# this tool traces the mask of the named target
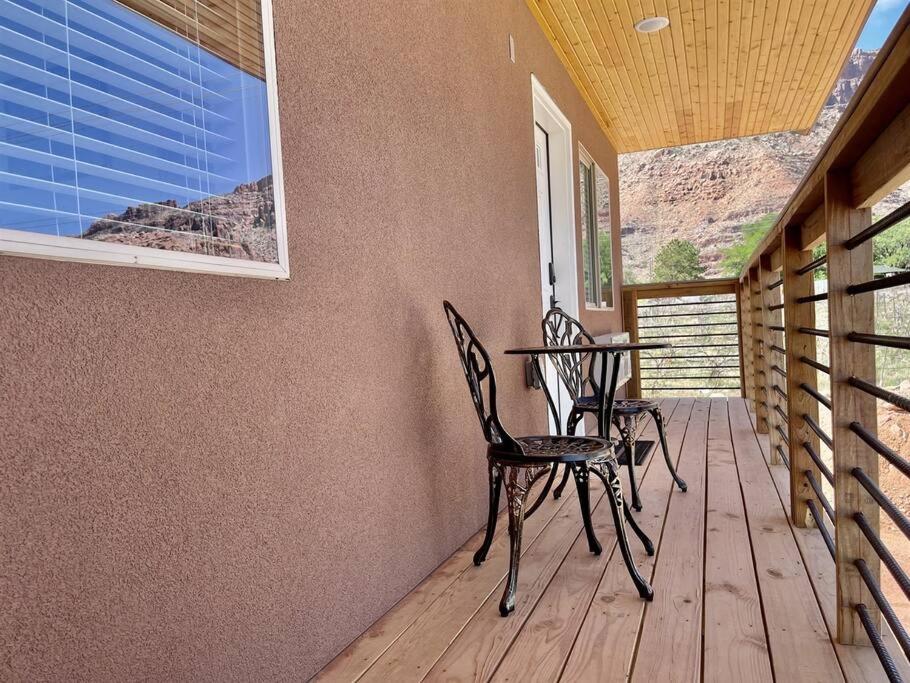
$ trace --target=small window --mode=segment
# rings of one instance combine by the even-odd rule
[[[0,253],[276,278],[288,276],[270,1],[266,0],[212,0],[206,3],[171,3],[147,0],[0,0],[0,30],[4,35],[0,56]]]
[[[580,152],[580,164],[579,168],[584,282],[585,296],[588,307],[610,309],[614,308],[613,277],[612,224],[611,219],[609,177],[597,166],[583,148]]]

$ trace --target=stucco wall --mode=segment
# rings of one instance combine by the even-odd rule
[[[573,124],[574,135],[612,177],[617,210],[616,157],[522,0],[485,3],[275,0],[277,42],[292,281],[276,282],[0,257],[0,450],[3,454],[0,481],[0,679],[300,679],[316,671],[480,527],[485,517],[484,447],[441,308],[443,297],[454,301],[485,341],[495,358],[507,424],[515,433],[543,428],[543,397],[524,388],[521,360],[500,355],[506,346],[539,340],[540,301],[530,73],[535,73]],[[619,311],[583,315],[595,333],[621,328]],[[508,33],[516,38],[517,64],[508,59]]]

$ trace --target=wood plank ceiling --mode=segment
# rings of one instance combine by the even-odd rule
[[[806,130],[812,126],[863,26],[874,0],[525,0],[613,145],[621,153],[789,130]],[[639,33],[634,26],[639,20],[657,15],[669,18],[671,26],[652,34]]]

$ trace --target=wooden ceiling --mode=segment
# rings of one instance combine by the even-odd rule
[[[622,153],[788,130],[806,130],[812,126],[865,22],[874,0],[525,0],[529,6],[613,145]],[[653,34],[638,33],[633,27],[641,18],[666,16],[671,26]]]
[[[265,71],[260,0],[118,0],[122,4],[190,40],[239,68],[261,79],[265,79]]]

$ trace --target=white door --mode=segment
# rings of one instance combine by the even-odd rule
[[[563,268],[566,272],[560,272],[554,256],[554,240],[560,237],[554,234],[552,193],[553,189],[553,181],[550,162],[551,142],[549,134],[539,123],[535,121],[535,152],[539,233],[541,305],[544,316],[554,306],[564,307],[570,315],[577,315],[577,311],[572,311],[571,298],[568,307],[559,297],[568,287],[576,287],[577,279],[574,269]],[[560,413],[560,433],[564,433],[568,415],[573,405],[572,400],[561,384],[554,368],[551,363],[544,361],[546,383]],[[550,417],[550,433],[557,433],[555,421],[548,409]],[[577,430],[578,434],[584,434],[584,428],[582,423]],[[574,234],[570,238],[574,250]]]

